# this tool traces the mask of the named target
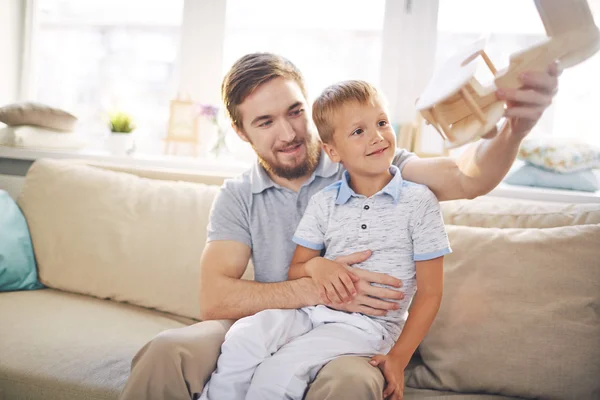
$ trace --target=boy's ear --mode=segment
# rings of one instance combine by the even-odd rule
[[[243,129],[238,128],[232,121],[231,126],[232,128],[236,133],[240,139],[248,143],[250,143],[250,141],[247,135],[243,130]]]
[[[323,143],[323,148],[326,153],[332,162],[337,163],[338,163],[342,160],[341,159],[335,148],[332,144],[328,143]]]

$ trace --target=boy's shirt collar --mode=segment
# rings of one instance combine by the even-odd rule
[[[400,196],[400,192],[402,185],[402,179],[399,168],[392,164],[389,169],[389,170],[393,177],[383,189],[374,195],[375,196],[381,193],[389,195],[393,198],[395,204],[397,204]],[[350,179],[348,171],[344,171],[336,199],[336,205],[346,204],[351,197],[357,197],[362,196],[355,193],[349,184],[349,179]]]

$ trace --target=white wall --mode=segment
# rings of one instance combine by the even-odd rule
[[[6,175],[0,174],[0,190],[6,191],[14,199],[16,199],[18,195],[21,191],[23,187],[24,183],[24,177],[18,176]],[[5,0],[0,0],[1,1]]]
[[[22,39],[23,32],[24,10],[25,0],[0,0],[0,107],[18,100],[19,96],[19,85],[21,69]]]

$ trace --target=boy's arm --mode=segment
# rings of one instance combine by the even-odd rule
[[[398,340],[388,354],[394,358],[398,366],[405,368],[416,349],[423,339],[428,331],[439,309],[442,297],[443,289],[443,264],[444,256],[429,260],[416,262],[417,290],[416,294],[412,302],[408,318]]]
[[[554,63],[546,72],[533,72],[522,79],[524,86],[516,90],[508,90],[498,93],[499,97],[508,101],[508,105],[505,115],[511,122],[504,125],[495,137],[474,143],[456,160],[446,157],[423,159],[415,157],[406,162],[401,172],[405,179],[428,186],[435,194],[440,201],[464,198],[473,198],[488,193],[500,183],[514,162],[521,142],[537,122],[546,108],[550,105],[557,88],[559,71]]]

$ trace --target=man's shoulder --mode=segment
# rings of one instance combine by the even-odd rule
[[[250,201],[252,192],[251,177],[251,171],[247,171],[235,177],[226,179],[223,183],[218,194],[217,201],[222,202],[228,202],[233,201],[245,203]]]

